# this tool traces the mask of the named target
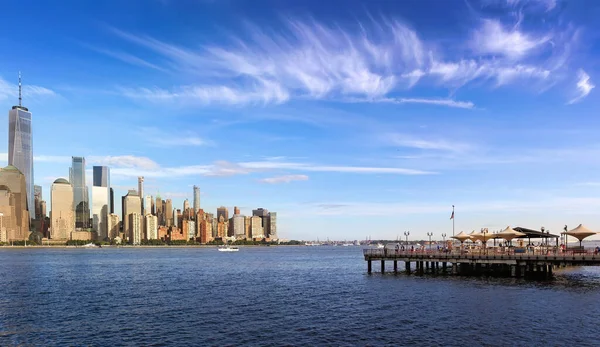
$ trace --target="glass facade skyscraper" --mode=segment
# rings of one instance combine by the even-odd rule
[[[88,228],[90,215],[89,210],[89,205],[88,190],[86,185],[85,170],[85,157],[72,157],[72,166],[70,170],[70,180],[73,187],[75,218],[76,228]]]
[[[25,177],[26,184],[27,208],[29,212],[30,218],[34,218],[34,181],[32,131],[32,115],[25,106],[13,106],[9,113],[9,132],[8,155],[8,164],[14,166],[21,171]]]
[[[109,235],[108,231],[108,220],[110,212],[110,190],[109,186],[110,182],[109,173],[109,168],[105,166],[93,166],[92,206],[92,224],[93,228],[97,233],[99,239],[102,240],[106,239]]]

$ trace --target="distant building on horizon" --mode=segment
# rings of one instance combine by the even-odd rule
[[[142,214],[145,214],[145,208],[143,198],[144,200],[144,178],[145,177],[142,176],[138,177],[138,194],[141,200],[141,208]]]
[[[129,242],[134,245],[140,245],[142,240],[142,218],[141,214],[137,212],[132,213],[128,214],[129,236]]]
[[[107,227],[110,240],[111,239],[113,239],[119,236],[120,231],[119,222],[119,217],[117,214],[111,213],[108,218],[108,227]]]
[[[193,202],[194,214],[197,214],[200,209],[200,189],[198,186],[194,185],[193,188]]]
[[[93,166],[92,206],[92,224],[93,228],[97,233],[99,241],[109,238],[109,228],[108,226],[110,210],[110,176],[109,178],[110,171],[108,167],[104,166]]]
[[[146,214],[145,219],[145,229],[144,238],[147,240],[154,240],[158,239],[158,221],[157,216],[150,214]]]
[[[131,239],[133,232],[132,226],[130,224],[130,215],[134,213],[138,215],[137,219],[141,219],[141,200],[136,190],[129,190],[126,196],[123,196],[122,201],[122,207],[123,233],[128,237],[130,237],[130,242],[132,242]],[[141,225],[140,227],[140,233],[141,231]]]
[[[229,220],[229,216],[227,207],[222,206],[218,208],[217,209],[217,213],[216,217],[218,221],[220,221],[220,217],[223,217],[224,222]]]
[[[19,104],[12,107],[9,111],[8,136],[8,165],[16,167],[25,177],[27,202],[28,218],[33,219],[35,215],[34,184],[33,147],[32,115],[26,107],[22,106],[21,87],[21,77],[19,72]]]
[[[33,213],[33,218],[37,220],[41,220],[42,218],[41,203],[43,199],[42,188],[42,186],[36,185],[34,185],[34,206],[32,207]]]
[[[85,170],[86,164],[84,157],[78,157],[72,156],[72,165],[70,169],[70,182],[73,188],[73,200],[75,212],[75,227],[84,229],[89,227],[90,212],[89,209],[89,196],[86,184],[86,174]]]
[[[24,240],[29,237],[30,225],[30,216],[27,210],[27,184],[25,175],[18,170],[15,166],[9,165],[0,170],[0,211],[1,215],[0,242],[8,242],[12,240]]]
[[[75,229],[74,200],[73,188],[69,181],[63,178],[59,178],[54,181],[51,188],[51,205],[50,218],[51,222],[50,227],[50,238],[57,240],[70,240],[71,234]]]

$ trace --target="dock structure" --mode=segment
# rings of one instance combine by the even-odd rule
[[[367,263],[367,271],[371,275],[373,261],[379,261],[381,265],[381,272],[385,273],[386,262],[393,262],[394,273],[398,273],[398,262],[403,262],[406,273],[410,274],[414,263],[416,274],[423,274],[427,273],[471,276],[486,275],[512,277],[524,277],[547,278],[552,277],[555,269],[576,266],[600,266],[600,254],[593,252],[545,252],[541,254],[529,253],[501,253],[493,252],[487,253],[483,251],[475,253],[432,251],[403,251],[387,249],[363,249],[364,258]]]

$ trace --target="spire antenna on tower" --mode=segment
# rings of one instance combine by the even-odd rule
[[[21,77],[21,73],[19,70],[19,81],[18,85],[19,91],[19,105],[21,108],[22,104],[22,88]]]

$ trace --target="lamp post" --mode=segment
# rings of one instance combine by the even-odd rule
[[[486,228],[482,228],[481,231],[483,235],[483,239],[482,241],[485,252],[487,255],[487,243],[486,234],[488,233],[488,229]]]
[[[442,236],[444,245],[445,245],[445,237],[447,236],[446,233],[442,233],[441,236]]]
[[[409,231],[405,231],[404,233],[406,240],[406,246],[408,250],[408,237],[410,234],[410,232]]]
[[[431,238],[433,235],[433,233],[431,232],[427,232],[427,236],[429,237],[429,250],[431,250]]]

